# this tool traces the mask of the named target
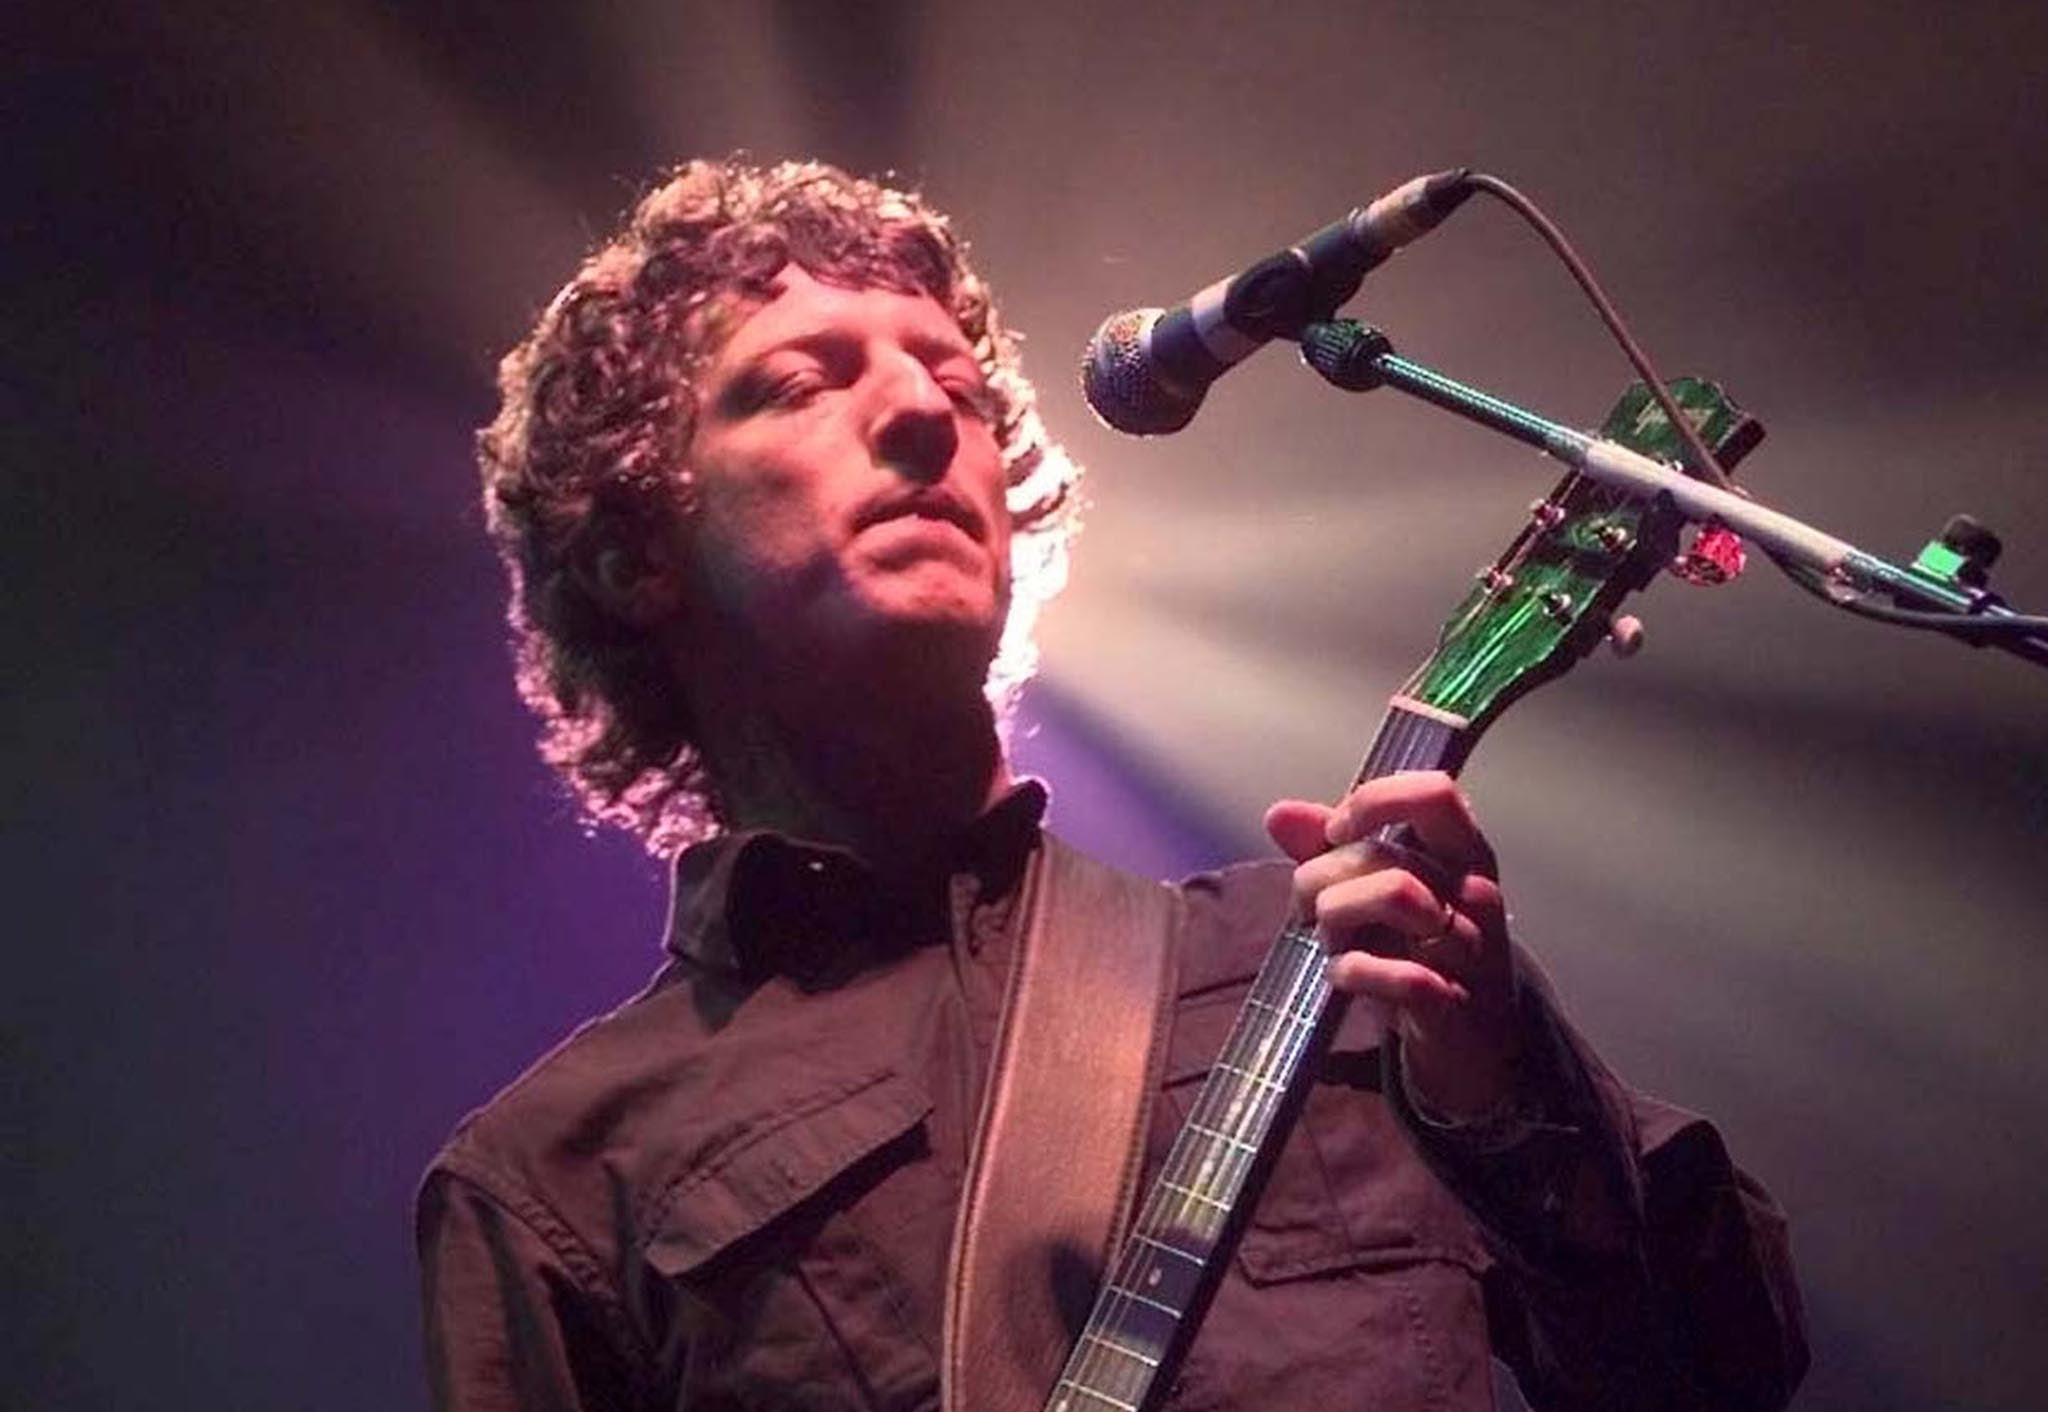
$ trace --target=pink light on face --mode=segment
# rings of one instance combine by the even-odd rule
[[[801,656],[831,655],[879,633],[916,626],[978,641],[984,671],[1008,609],[1010,524],[1003,465],[989,420],[981,367],[949,314],[930,298],[826,284],[793,265],[779,277],[777,295],[739,326],[705,372],[700,420],[690,456],[695,505],[688,549],[721,613],[757,640]]]

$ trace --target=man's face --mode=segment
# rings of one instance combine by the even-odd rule
[[[867,648],[919,629],[930,642],[992,655],[1008,607],[1010,527],[1003,469],[988,415],[989,393],[971,348],[947,311],[929,297],[824,284],[793,263],[778,277],[774,295],[741,322],[700,378],[698,420],[690,455],[697,501],[688,532],[694,589],[714,605],[718,624],[788,662]]]

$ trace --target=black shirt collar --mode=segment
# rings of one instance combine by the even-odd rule
[[[1026,780],[1016,785],[962,833],[948,868],[911,888],[888,887],[854,851],[761,829],[731,831],[687,849],[677,859],[664,947],[678,957],[759,980],[778,973],[808,980],[851,971],[875,956],[947,937],[949,880],[964,873],[977,877],[982,899],[1007,895],[1016,886],[1035,845],[1048,796],[1041,782]]]

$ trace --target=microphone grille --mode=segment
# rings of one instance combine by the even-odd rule
[[[1106,319],[1083,351],[1081,381],[1085,399],[1100,419],[1113,429],[1135,435],[1157,435],[1178,431],[1190,422],[1203,399],[1200,391],[1190,394],[1162,379],[1147,352],[1147,335],[1163,311],[1156,308],[1121,312]]]

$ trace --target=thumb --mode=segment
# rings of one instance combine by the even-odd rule
[[[1280,849],[1297,862],[1303,862],[1327,852],[1329,845],[1325,830],[1332,811],[1328,806],[1302,800],[1282,800],[1272,805],[1266,813],[1265,824],[1268,834]]]

